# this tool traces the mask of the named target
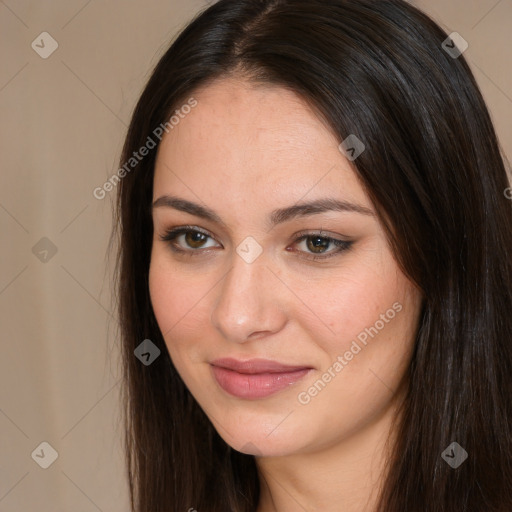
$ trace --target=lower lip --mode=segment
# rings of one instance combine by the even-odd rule
[[[276,373],[242,374],[225,368],[212,365],[212,371],[214,376],[220,387],[228,393],[238,398],[251,399],[263,398],[273,394],[295,383],[308,374],[312,369],[306,368],[288,372]]]

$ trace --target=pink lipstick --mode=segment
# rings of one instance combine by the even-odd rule
[[[238,398],[251,399],[263,398],[275,393],[297,382],[310,372],[311,367],[285,365],[274,361],[263,359],[254,359],[243,361],[230,358],[215,359],[211,364],[212,372],[217,382],[224,391]]]

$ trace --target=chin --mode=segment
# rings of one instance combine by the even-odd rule
[[[271,442],[268,440],[258,440],[254,442],[245,442],[243,441],[236,446],[231,447],[244,454],[262,457],[275,457],[288,455],[296,451],[290,446],[283,447],[281,443]]]
[[[229,446],[238,451],[245,454],[257,456],[271,457],[289,455],[302,450],[305,440],[300,439],[299,434],[288,430],[279,432],[279,426],[276,430],[262,428],[258,430],[254,428],[244,428],[237,425],[237,432],[231,427],[226,427],[231,435],[222,429],[216,429],[219,434]]]

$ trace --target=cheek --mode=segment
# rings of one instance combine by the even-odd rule
[[[358,264],[351,265],[351,270],[341,273],[327,283],[318,282],[316,286],[307,286],[311,293],[306,294],[304,300],[316,314],[301,318],[303,330],[308,331],[309,336],[323,352],[321,374],[330,371],[325,380],[335,375],[324,398],[349,392],[350,398],[343,399],[348,403],[347,414],[355,407],[366,403],[370,410],[378,403],[387,401],[389,390],[397,388],[410,358],[419,315],[420,296],[414,287],[399,270],[391,255],[381,253],[373,262],[360,260]],[[323,403],[321,398],[316,405]]]
[[[378,265],[361,261],[356,265],[352,265],[342,272],[334,273],[328,279],[316,280],[310,280],[307,285],[303,284],[297,293],[310,312],[302,321],[303,326],[308,323],[307,330],[317,329],[317,335],[312,339],[317,339],[320,332],[324,333],[324,342],[330,344],[332,349],[340,350],[346,344],[366,328],[375,324],[386,311],[390,309],[395,302],[403,300],[403,281],[392,262],[380,260]]]
[[[344,432],[360,428],[379,417],[390,405],[407,369],[414,345],[414,337],[419,315],[420,296],[403,275],[395,273],[386,274],[392,279],[369,280],[363,279],[346,288],[336,295],[342,299],[337,309],[328,310],[337,319],[331,322],[336,329],[336,335],[313,338],[324,353],[323,365],[311,380],[300,387],[297,399],[303,409],[304,419],[313,429],[318,427],[318,435],[330,440]],[[331,404],[336,404],[335,413]]]
[[[170,272],[164,266],[159,264],[158,258],[152,258],[149,273],[149,289],[151,301],[154,313],[161,331],[164,336],[169,332],[178,321],[186,312],[185,300],[179,300],[178,294],[171,291],[178,289],[178,282]]]
[[[327,347],[331,364],[342,356],[342,378],[338,379],[338,384],[352,393],[354,401],[352,405],[367,403],[370,409],[382,400],[387,400],[389,391],[396,391],[405,371],[411,356],[419,317],[420,296],[402,274],[395,272],[388,274],[389,278],[366,283],[368,287],[354,288],[348,295],[350,300],[340,315],[336,340]]]
[[[151,260],[149,272],[149,291],[154,314],[169,351],[172,356],[186,346],[192,349],[190,339],[196,339],[200,326],[204,326],[208,315],[207,308],[207,293],[209,288],[204,279],[197,279],[180,272],[172,267],[163,255],[156,253]]]

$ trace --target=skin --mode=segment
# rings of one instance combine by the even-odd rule
[[[255,455],[262,487],[258,512],[309,510],[357,512],[373,510],[387,456],[386,438],[393,438],[394,413],[403,396],[401,384],[410,361],[421,303],[421,294],[398,268],[377,217],[354,212],[330,211],[291,219],[270,229],[266,219],[272,210],[326,197],[352,202],[375,212],[351,165],[338,148],[339,140],[296,94],[278,86],[257,86],[241,79],[224,77],[193,93],[199,104],[160,142],[155,170],[153,200],[167,194],[195,202],[214,210],[223,222],[215,222],[165,206],[153,208],[154,235],[149,280],[152,305],[173,362],[183,380],[224,440],[235,449]],[[305,378],[268,397],[255,400],[235,398],[221,389],[212,375],[209,362],[222,356],[245,360],[258,357],[313,368]],[[359,334],[377,322],[397,301],[403,307],[361,349],[307,404],[299,403],[298,394],[308,390],[349,348]],[[160,240],[168,228],[191,225],[207,232],[210,237],[198,242],[179,236],[174,243],[194,256],[172,252],[170,242]],[[315,261],[307,258],[323,252],[310,243],[321,229],[324,235],[354,242],[349,249],[338,253],[332,243],[322,249],[330,258]],[[248,235],[259,243],[263,252],[250,264],[235,251]],[[306,231],[313,237],[295,243],[297,232]]]

